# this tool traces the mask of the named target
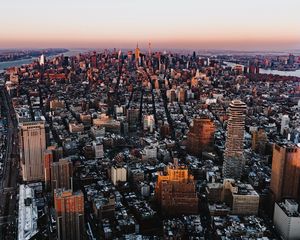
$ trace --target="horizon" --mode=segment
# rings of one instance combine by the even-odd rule
[[[209,2],[190,0],[181,2],[167,0],[163,2],[156,0],[150,2],[146,1],[129,0],[125,1],[113,0],[109,2],[92,0],[87,3],[77,0],[70,2],[69,0],[62,2],[57,0],[46,2],[13,0],[9,2],[2,3],[3,12],[0,17],[0,26],[2,30],[3,36],[0,40],[0,48],[10,49],[15,48],[97,48],[135,48],[137,41],[141,47],[151,42],[153,48],[166,49],[198,49],[230,51],[291,51],[300,48],[300,17],[297,12],[300,7],[300,2],[296,0],[283,1],[277,0],[273,1],[269,0],[263,1],[256,0],[249,2],[235,0],[221,1],[216,0]]]

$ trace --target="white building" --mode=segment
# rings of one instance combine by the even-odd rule
[[[155,124],[154,117],[153,115],[145,115],[144,118],[143,126],[145,131],[149,130],[152,133],[154,129]]]
[[[281,234],[284,239],[293,240],[300,239],[300,213],[298,210],[298,205],[295,201],[290,199],[287,199],[283,202],[277,203],[275,204],[274,213],[274,223],[277,229]]]
[[[288,115],[283,115],[282,118],[281,122],[281,126],[280,133],[282,134],[285,132],[283,131],[289,128],[289,124],[290,120]]]
[[[111,180],[115,186],[119,182],[126,182],[127,180],[127,169],[125,167],[117,166],[112,166],[111,169]]]
[[[157,157],[157,147],[152,145],[151,146],[147,146],[143,149],[142,154],[142,158],[143,160],[156,159]]]
[[[93,146],[95,153],[95,157],[96,159],[103,158],[104,156],[104,154],[103,145],[101,141],[93,141]]]
[[[44,65],[46,60],[45,57],[45,56],[43,53],[40,57],[39,62],[40,65]]]
[[[38,219],[38,212],[33,189],[26,185],[20,185],[19,190],[19,200],[18,221],[18,239],[21,240],[28,240],[32,238],[38,231],[37,221]]]

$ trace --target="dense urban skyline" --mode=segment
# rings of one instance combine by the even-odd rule
[[[297,12],[300,7],[300,2],[295,0],[283,1],[278,0],[274,1],[239,1],[235,0],[223,1],[197,1],[193,0],[181,1],[140,1],[134,0],[122,1],[118,0],[108,1],[60,1],[56,0],[47,2],[11,0],[1,4],[0,26],[2,31],[0,42],[0,48],[64,47],[71,48],[132,47],[138,42],[145,48],[150,40],[157,48],[189,48],[212,49],[251,50],[288,50],[300,48],[300,17]]]
[[[86,0],[41,1],[33,0],[10,0],[1,2],[0,27],[0,240],[104,240],[121,239],[165,240],[184,239],[211,240],[231,239],[300,240],[300,28],[300,0],[254,0],[250,1],[232,0],[160,0]]]

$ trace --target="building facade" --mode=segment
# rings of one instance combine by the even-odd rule
[[[281,145],[275,144],[273,147],[272,170],[271,179],[271,189],[274,195],[275,201],[280,201],[284,198],[293,198],[300,201],[300,148],[295,145]]]
[[[212,150],[215,128],[214,124],[212,120],[208,118],[195,118],[188,134],[187,135],[187,148],[188,152],[194,155],[198,156],[204,151],[208,151]]]
[[[44,181],[45,176],[44,175],[44,152],[46,149],[46,141],[45,126],[44,122],[40,121],[34,122],[24,122],[19,124],[20,132],[20,158],[22,170],[23,181],[29,182],[30,181]]]
[[[125,167],[119,166],[112,166],[111,169],[111,180],[115,186],[119,182],[126,182],[127,180],[127,169]]]
[[[54,196],[54,203],[56,212],[57,232],[58,236],[58,240],[67,240],[71,239],[78,240],[85,239],[84,214],[84,196],[81,191],[75,192],[70,191],[72,190],[56,189]]]
[[[273,221],[277,229],[280,233],[283,238],[283,239],[290,240],[295,240],[300,238],[300,213],[298,210],[298,205],[294,200],[290,199],[286,199],[284,202],[280,202],[275,204]]]
[[[194,214],[198,212],[198,198],[196,192],[195,184],[193,176],[189,174],[188,170],[186,167],[175,165],[168,166],[167,171],[165,175],[161,172],[159,173],[157,181],[155,188],[155,194],[156,198],[160,204],[163,211],[169,214]]]
[[[242,172],[244,164],[244,142],[245,120],[246,104],[239,100],[233,100],[229,106],[229,116],[227,128],[227,133],[225,147],[223,169],[223,178],[229,178],[240,179]]]
[[[57,188],[72,189],[73,166],[73,164],[71,160],[65,159],[61,159],[57,162],[53,162],[51,165],[51,184],[52,190],[56,189]]]

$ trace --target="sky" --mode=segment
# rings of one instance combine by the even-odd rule
[[[227,50],[243,50],[247,51],[262,50],[285,50],[300,49],[300,0],[0,0],[0,48],[40,48],[55,47],[78,48],[134,48],[138,42],[141,48],[146,48],[151,41],[152,48],[220,49]]]

